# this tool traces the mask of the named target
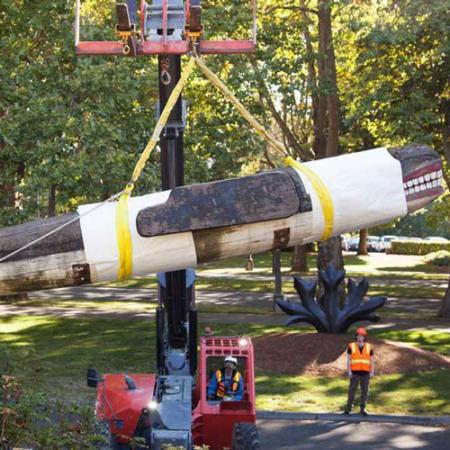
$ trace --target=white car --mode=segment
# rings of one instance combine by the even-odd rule
[[[341,240],[342,250],[347,251],[349,251],[349,244],[350,236],[348,235],[341,235]]]
[[[376,236],[368,236],[367,241],[367,250],[370,252],[376,252],[380,251],[379,249],[380,237]]]
[[[424,241],[428,242],[437,243],[447,243],[450,241],[447,239],[442,237],[430,236],[432,237],[428,237],[424,238]]]
[[[348,251],[357,251],[359,246],[359,235],[355,235],[357,236],[353,236],[348,239]]]
[[[380,238],[379,247],[379,251],[382,252],[386,252],[386,250],[390,250],[391,248],[391,241],[398,238],[397,236],[389,235],[385,235]]]

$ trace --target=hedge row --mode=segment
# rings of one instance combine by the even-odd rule
[[[424,262],[439,266],[446,266],[450,267],[450,252],[445,250],[439,250],[441,251],[431,253],[425,256],[424,258]]]
[[[391,243],[391,248],[390,253],[394,254],[413,255],[424,255],[442,250],[450,251],[450,243],[441,243],[413,241],[408,241],[393,240]]]

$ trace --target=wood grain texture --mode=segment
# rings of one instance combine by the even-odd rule
[[[15,261],[0,267],[0,295],[5,295],[13,293],[78,285],[89,283],[95,281],[91,275],[88,264],[86,262],[84,250],[75,252],[59,253],[58,254],[41,256],[24,260]]]
[[[311,203],[296,172],[291,169],[279,169],[251,176],[241,178],[177,188],[172,191],[167,201],[163,204],[143,209],[137,216],[137,230],[141,236],[146,237],[189,231],[205,230],[221,227],[233,226],[286,218],[299,212],[311,209]]]
[[[77,212],[63,215],[46,219],[37,220],[23,224],[0,229],[0,258],[20,248],[24,245],[32,241],[78,216]],[[61,230],[6,260],[0,264],[0,271],[3,264],[26,259],[42,256],[81,250],[84,250],[81,230],[79,221],[77,220]]]

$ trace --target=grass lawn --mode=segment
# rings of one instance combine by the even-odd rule
[[[370,286],[368,295],[382,295],[390,297],[417,298],[442,298],[445,292],[445,286],[449,276],[449,269],[425,264],[421,256],[401,255],[370,254],[366,256],[359,256],[352,254],[345,254],[344,259],[347,276],[358,278],[364,276],[369,277]],[[272,258],[271,253],[264,253],[253,256],[255,269],[251,272],[245,271],[246,261],[245,257],[234,258],[219,262],[201,265],[197,270],[196,289],[201,290],[266,292],[274,292],[274,281],[271,274],[272,266]],[[136,288],[148,288],[157,289],[156,278],[152,276],[138,278],[120,282],[106,283],[102,286]],[[291,275],[290,266],[292,256],[291,252],[281,252],[283,275],[287,276]],[[425,280],[442,281],[444,286],[431,285],[426,283],[422,286],[408,286],[408,280]],[[306,276],[316,277],[316,254],[308,255],[309,266],[313,269]],[[287,294],[295,293],[293,282],[283,282],[283,292]],[[376,283],[380,279],[384,280],[383,285]],[[262,279],[257,277],[267,277]]]
[[[243,291],[264,293],[274,291],[275,285],[274,281],[268,280],[264,280],[235,278],[231,275],[228,277],[221,276],[216,278],[212,277],[202,277],[202,272],[199,270],[196,282],[196,289],[201,290],[224,291]],[[394,283],[382,286],[370,283],[370,278],[369,281],[370,285],[368,295],[372,296],[381,295],[391,297],[416,298],[443,298],[445,291],[445,287],[427,286],[422,287],[402,285]],[[127,281],[108,283],[107,285],[113,287],[142,288],[157,289],[156,277],[142,277]],[[292,282],[282,284],[284,294],[293,294],[296,292]]]
[[[438,415],[450,415],[450,370],[438,370],[429,372],[420,372],[412,374],[400,374],[379,376],[371,380],[369,403],[368,407],[371,412],[389,414]],[[273,375],[260,373],[257,378],[257,390],[258,394],[257,407],[264,410],[293,411],[335,412],[342,411],[345,405],[348,388],[348,380],[341,377],[323,377],[301,376],[287,378]],[[356,402],[360,401],[357,393]]]
[[[0,358],[0,373],[12,372],[17,374],[28,388],[42,387],[53,399],[93,401],[94,392],[85,387],[85,376],[87,367],[95,367],[102,372],[131,372],[153,371],[155,367],[155,329],[153,321],[141,320],[59,318],[42,316],[36,317],[17,316],[0,318],[0,342],[8,343],[13,346],[14,352]],[[437,370],[432,372],[402,375],[378,376],[372,382],[371,410],[375,412],[406,414],[450,414],[450,371]],[[304,411],[339,411],[345,402],[348,381],[343,378],[316,377],[308,376],[286,377],[278,374],[257,371],[257,409]],[[377,332],[378,336],[410,342],[427,349],[433,349],[450,355],[450,334],[422,330],[411,332]],[[256,336],[268,333],[288,331],[283,327],[269,327],[253,324],[237,324],[232,326],[226,325],[214,325],[215,334],[234,335],[244,333]]]
[[[115,312],[113,311],[128,312],[136,314],[155,312],[157,306],[155,294],[152,304],[147,299],[137,300],[119,300],[87,299],[72,299],[52,298],[51,300],[45,299],[29,299],[13,301],[8,300],[3,303],[7,304],[14,304],[15,306],[30,307],[50,307],[83,310],[87,312],[94,311]],[[265,314],[273,312],[271,308],[254,306],[240,305],[220,305],[208,303],[197,303],[197,309],[199,313],[238,314]]]
[[[427,279],[448,280],[449,272],[448,268],[439,267],[424,263],[423,256],[405,255],[387,255],[383,253],[371,253],[367,256],[359,256],[353,253],[344,253],[344,262],[347,275],[352,276],[362,276],[390,278]],[[198,269],[199,275],[203,272],[210,274],[228,272],[236,274],[263,274],[270,275],[272,267],[272,255],[271,252],[253,255],[254,265],[254,272],[245,272],[247,257],[232,258],[222,261],[201,265]],[[292,254],[291,252],[281,252],[281,260],[282,272],[286,274],[290,273]],[[317,254],[308,254],[308,264],[313,275],[317,266]]]

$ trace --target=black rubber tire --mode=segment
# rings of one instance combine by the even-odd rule
[[[126,444],[118,443],[116,437],[116,435],[112,434],[110,436],[110,449],[113,450],[132,450],[130,446]]]
[[[233,429],[232,450],[260,450],[260,443],[257,428],[255,424],[251,423],[236,423]]]

